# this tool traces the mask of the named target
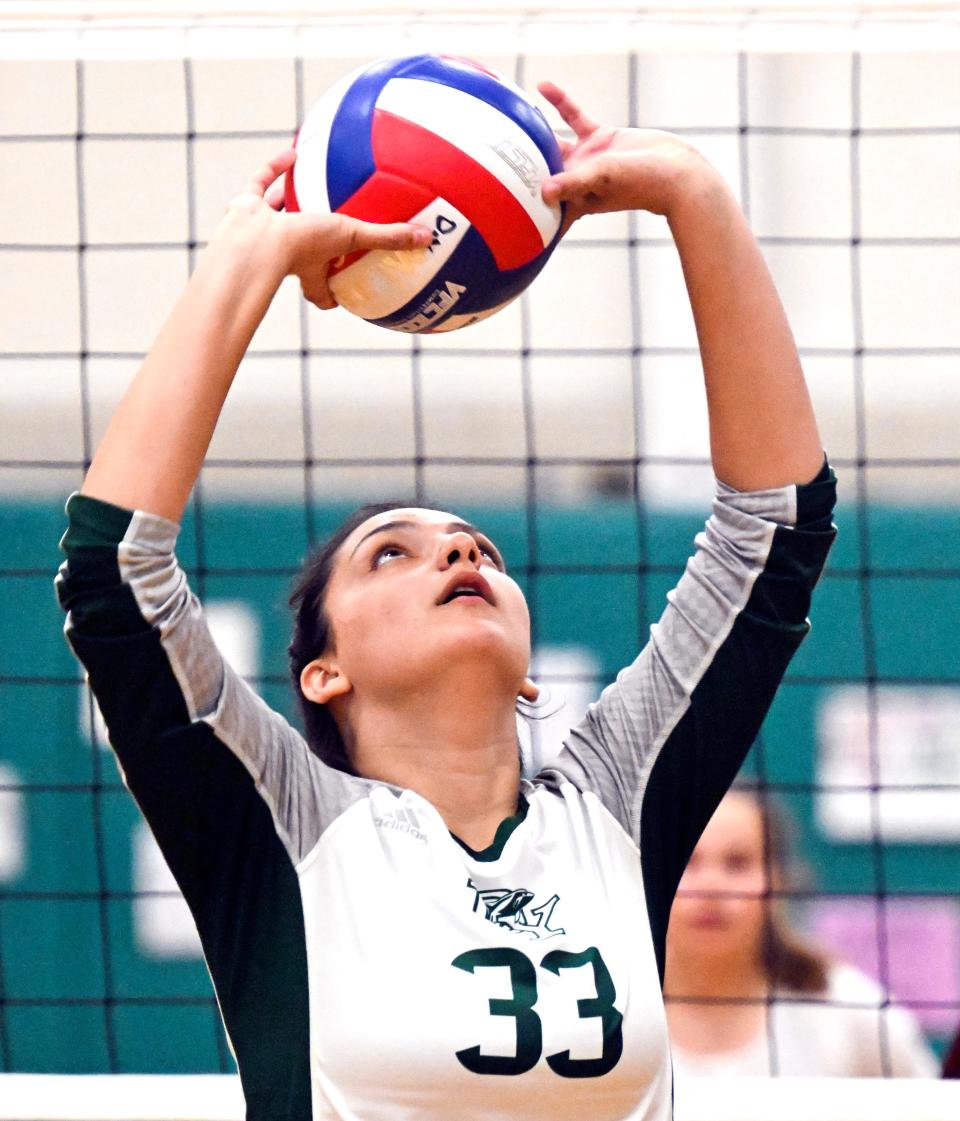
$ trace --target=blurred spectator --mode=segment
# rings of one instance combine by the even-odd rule
[[[912,1015],[903,1008],[883,1007],[884,994],[877,984],[852,966],[835,961],[803,940],[790,926],[782,893],[793,885],[782,815],[750,793],[734,790],[722,801],[689,862],[672,909],[667,942],[665,993],[674,1067],[678,1080],[690,1075],[936,1076],[939,1067]]]

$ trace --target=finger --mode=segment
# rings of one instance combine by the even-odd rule
[[[267,204],[273,209],[278,211],[283,209],[285,190],[283,181],[277,181],[268,188],[264,197]]]
[[[308,286],[302,286],[303,297],[321,310],[331,310],[339,306],[332,294],[325,279],[321,281],[314,281]]]
[[[305,270],[299,277],[301,290],[304,298],[322,310],[328,310],[338,305],[330,289],[327,262],[314,262],[309,269]]]
[[[541,181],[541,194],[544,201],[550,205],[558,203],[561,201],[562,184],[558,181],[558,176],[552,176]]]
[[[433,236],[429,228],[408,223],[376,224],[342,216],[342,253],[345,254],[359,250],[379,249],[384,250],[401,250],[425,247],[431,244]]]
[[[538,84],[538,90],[554,107],[564,121],[574,132],[580,141],[589,137],[599,126],[581,110],[561,88],[550,82],[545,81]]]
[[[252,194],[263,197],[270,186],[293,165],[296,159],[296,150],[290,147],[279,153],[263,166],[259,170],[246,184],[241,193],[246,194]]]

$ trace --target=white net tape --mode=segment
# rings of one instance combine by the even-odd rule
[[[719,1078],[689,1081],[676,1096],[675,1121],[960,1121],[960,1084],[927,1080]],[[117,1075],[90,1076],[1,1075],[0,1080],[0,1121],[240,1121],[244,1114],[239,1081],[235,1077],[214,1075],[176,1076]]]

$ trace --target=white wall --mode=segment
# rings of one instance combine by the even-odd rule
[[[953,503],[960,488],[960,145],[960,37],[955,17],[918,18],[908,25],[867,20],[859,31],[835,11],[815,19],[650,17],[542,15],[525,21],[492,15],[469,24],[439,16],[251,26],[208,18],[186,29],[173,19],[142,28],[19,22],[0,41],[0,276],[0,493],[62,493],[76,484],[85,458],[189,271],[188,238],[202,243],[247,173],[294,132],[299,112],[340,74],[368,58],[429,48],[463,51],[516,76],[528,89],[549,74],[602,119],[676,129],[704,148],[745,200],[792,319],[831,456],[848,470],[866,454],[870,497]],[[428,484],[454,496],[481,490],[506,498],[524,493],[526,456],[631,460],[643,456],[642,483],[652,501],[703,503],[709,491],[705,416],[693,330],[675,255],[661,219],[616,215],[579,223],[521,304],[453,336],[423,339],[416,357],[406,336],[370,327],[340,311],[324,315],[302,307],[295,286],[285,285],[249,352],[215,438],[204,480],[206,492],[296,496],[304,489],[304,457],[396,459],[390,467],[331,466],[313,469],[318,493],[402,493],[413,488],[416,447],[412,379],[419,378]],[[577,462],[540,470],[542,494],[580,499],[611,472]],[[485,456],[504,461],[485,468],[451,468],[430,460],[450,456]]]

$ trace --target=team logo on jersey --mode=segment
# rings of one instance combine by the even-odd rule
[[[564,928],[550,925],[559,899],[556,893],[542,903],[535,905],[534,893],[524,888],[501,888],[481,889],[469,878],[466,885],[474,892],[473,912],[482,914],[487,920],[501,927],[526,934],[537,941],[565,934]]]

